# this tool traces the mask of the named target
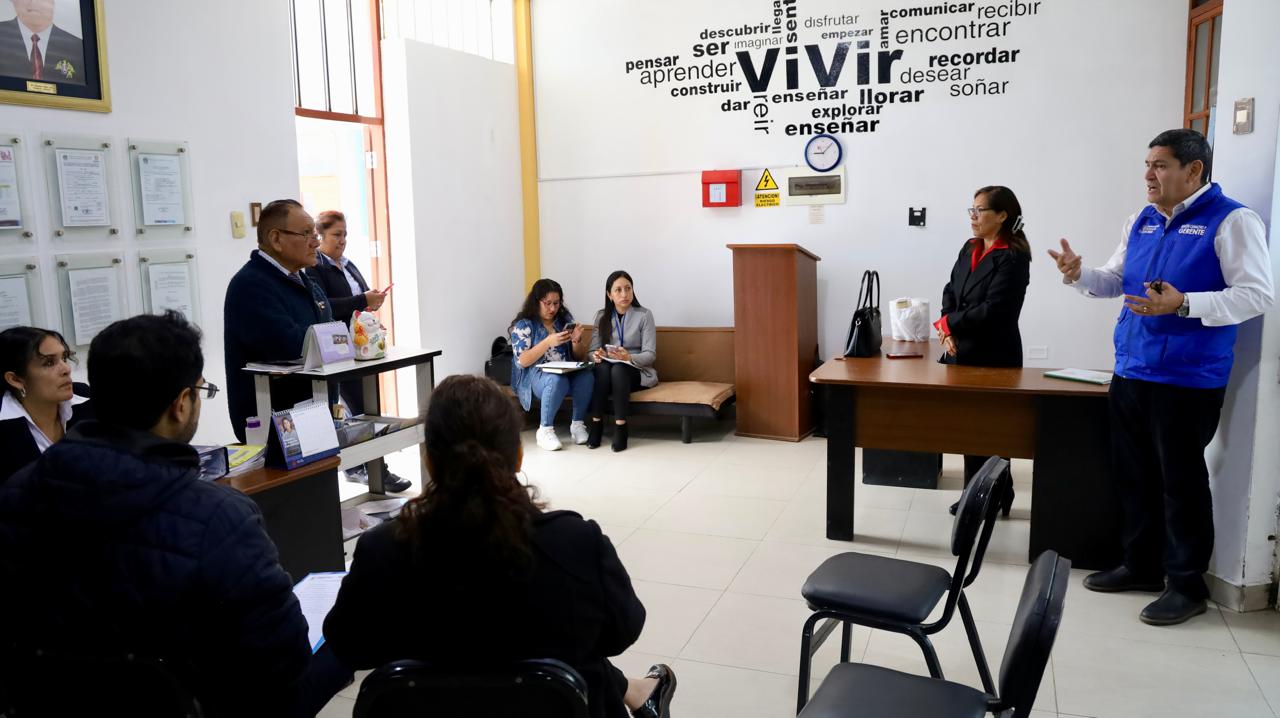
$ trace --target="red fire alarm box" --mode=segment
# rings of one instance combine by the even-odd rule
[[[702,207],[736,207],[741,206],[741,170],[736,170],[702,171]]]

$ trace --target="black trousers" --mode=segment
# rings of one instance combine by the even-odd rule
[[[618,420],[628,419],[630,412],[630,393],[642,389],[639,370],[626,364],[607,362],[601,362],[593,368],[595,378],[590,413],[592,417],[603,417],[606,413],[610,413]],[[612,411],[606,412],[606,402],[612,398]]]
[[[1123,538],[1126,568],[1142,578],[1168,577],[1169,586],[1193,600],[1208,599],[1208,590],[1203,578],[1211,558],[1214,536],[1212,501],[1204,452],[1217,430],[1226,388],[1200,389],[1115,377],[1109,388],[1114,479],[1124,514]]]

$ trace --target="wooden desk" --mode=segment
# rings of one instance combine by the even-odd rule
[[[279,551],[281,564],[296,582],[308,573],[322,571],[343,571],[345,567],[337,473],[340,458],[332,457],[290,471],[276,468],[262,468],[239,476],[220,479],[216,482],[240,490],[255,501],[263,513],[267,532]]]
[[[1109,569],[1120,563],[1120,508],[1109,480],[1110,465],[1108,387],[1046,378],[1042,369],[965,367],[938,364],[936,344],[885,341],[884,352],[923,351],[924,359],[854,358],[828,361],[810,375],[810,381],[826,386],[827,398],[827,537],[836,540],[853,540],[855,463],[853,447],[1010,457],[1034,459],[1029,559],[1050,547],[1071,559],[1076,568]]]

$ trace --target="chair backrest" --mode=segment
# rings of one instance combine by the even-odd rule
[[[1060,625],[1070,574],[1071,562],[1052,550],[1046,550],[1036,558],[1028,572],[1001,665],[999,680],[999,710],[1014,709],[1013,718],[1027,718],[1030,714]]]
[[[999,506],[998,497],[1003,496],[1004,482],[1009,476],[1009,461],[994,456],[989,458],[973,476],[962,494],[953,524],[951,547],[952,553],[958,558],[957,567],[953,575],[953,585],[958,581],[967,586],[976,578],[992,532]]]
[[[397,661],[380,667],[363,680],[354,710],[354,718],[510,718],[586,718],[588,689],[585,680],[570,666],[552,659],[535,659],[495,668],[472,669],[438,668],[424,662],[409,660]]]
[[[40,718],[107,714],[126,715],[132,718],[200,718],[204,713],[199,703],[164,660],[127,653],[114,653],[98,655],[75,655],[54,651],[5,646],[0,659],[0,715]]]

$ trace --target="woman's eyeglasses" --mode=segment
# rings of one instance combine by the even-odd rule
[[[991,208],[987,207],[971,207],[967,210],[970,220],[977,220],[982,212],[989,211],[995,211]]]

